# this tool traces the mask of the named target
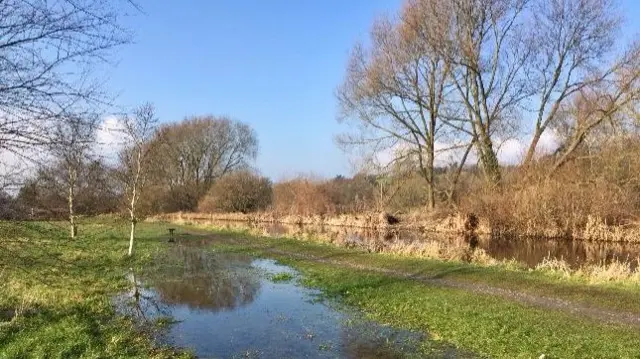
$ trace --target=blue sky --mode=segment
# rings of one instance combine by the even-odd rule
[[[250,124],[259,133],[260,151],[256,166],[264,174],[276,179],[301,173],[313,173],[327,177],[350,173],[352,169],[346,157],[334,144],[333,137],[342,130],[336,119],[337,111],[334,90],[341,82],[350,50],[357,41],[366,39],[372,21],[378,15],[399,9],[401,0],[218,0],[166,1],[138,0],[146,14],[129,19],[128,25],[136,34],[135,43],[124,48],[118,55],[118,63],[110,72],[109,89],[118,95],[117,102],[126,107],[133,107],[145,101],[153,101],[162,122],[178,121],[186,116],[203,114],[226,115]],[[639,31],[640,3],[634,0],[623,0],[622,5],[628,18],[625,35]]]

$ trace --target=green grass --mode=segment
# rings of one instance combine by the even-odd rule
[[[348,304],[358,306],[373,319],[403,328],[426,331],[459,347],[497,358],[536,358],[543,354],[551,358],[631,358],[640,356],[640,336],[637,330],[622,327],[602,325],[559,312],[532,308],[497,298],[451,289],[428,286],[409,280],[400,280],[361,271],[347,270],[321,264],[287,261],[302,271],[308,285],[323,289],[326,294],[338,297]]]
[[[270,275],[269,278],[271,281],[276,283],[281,282],[286,282],[290,281],[294,278],[293,274],[285,272],[280,272],[282,273],[278,273]]]
[[[59,223],[18,223],[0,222],[0,284],[0,311],[6,314],[0,323],[0,358],[71,358],[76,357],[99,358],[164,358],[185,356],[168,349],[154,349],[150,339],[138,333],[132,322],[115,314],[111,301],[113,295],[128,288],[125,274],[130,267],[137,268],[148,265],[154,253],[163,249],[157,238],[166,233],[165,228],[159,225],[141,225],[134,260],[127,257],[127,227],[124,222],[104,220],[100,223],[88,223],[80,226],[80,237],[74,241],[67,240],[67,227]],[[14,315],[17,308],[19,315]]]

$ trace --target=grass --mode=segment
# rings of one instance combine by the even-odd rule
[[[569,314],[526,307],[518,304],[488,296],[472,294],[464,291],[427,286],[410,280],[399,280],[380,275],[297,261],[287,261],[304,273],[308,285],[322,289],[329,295],[336,296],[348,304],[358,306],[373,319],[399,327],[429,332],[433,336],[465,349],[496,358],[536,358],[543,354],[550,358],[631,358],[640,356],[640,348],[629,343],[640,343],[640,335],[635,329],[604,325],[575,317]]]
[[[637,328],[601,323],[574,315],[569,312],[531,307],[505,299],[448,288],[427,285],[413,280],[306,259],[305,255],[345,264],[374,267],[470,283],[478,283],[583,303],[591,306],[640,313],[639,287],[617,283],[592,283],[580,277],[566,277],[561,272],[509,270],[501,267],[366,253],[308,241],[260,238],[243,233],[209,232],[187,228],[192,240],[212,239],[210,249],[219,252],[240,252],[274,258],[299,270],[306,285],[322,289],[325,295],[359,308],[370,317],[385,324],[426,332],[433,338],[485,356],[499,358],[537,358],[544,354],[549,358],[640,358],[640,332]],[[130,267],[138,270],[154,268],[153,258],[166,249],[167,225],[159,223],[141,224],[134,259],[127,258],[127,224],[114,220],[103,219],[83,223],[78,241],[66,240],[66,227],[48,223],[17,223],[0,222],[0,256],[0,358],[80,357],[99,358],[155,358],[188,357],[188,353],[178,353],[168,348],[154,348],[149,337],[140,334],[130,320],[116,315],[111,302],[111,296],[129,288],[125,275]],[[289,273],[275,273],[271,279],[275,281],[291,280]],[[159,326],[170,325],[172,319],[164,317]]]
[[[113,295],[126,289],[128,284],[124,275],[130,267],[141,267],[148,264],[154,252],[162,250],[161,245],[156,239],[167,231],[160,225],[149,226],[141,225],[134,260],[127,257],[126,223],[114,221],[104,221],[100,223],[87,223],[80,227],[80,237],[74,241],[68,240],[66,226],[55,223],[18,223],[0,222],[0,244],[2,254],[0,258],[0,309],[7,314],[0,322],[0,358],[69,358],[76,357],[99,358],[154,358],[187,357],[168,348],[154,348],[149,338],[139,334],[131,321],[116,315],[110,299]]]
[[[281,272],[279,273],[273,274],[269,276],[269,279],[273,282],[277,283],[282,282],[286,282],[290,281],[294,278],[293,274],[285,272]]]

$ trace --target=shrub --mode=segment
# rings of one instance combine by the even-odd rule
[[[325,188],[321,185],[321,181],[311,179],[303,177],[299,177],[291,180],[278,183],[273,188],[274,197],[273,206],[277,213],[297,215],[332,214],[336,212],[336,208]]]
[[[239,212],[246,213],[265,209],[271,205],[272,199],[272,183],[268,178],[257,175],[249,171],[238,171],[224,176],[215,182],[209,191],[199,203],[198,208],[199,212]]]

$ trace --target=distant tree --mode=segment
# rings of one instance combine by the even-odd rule
[[[33,215],[37,218],[56,219],[68,217],[69,213],[68,191],[68,168],[66,164],[58,159],[53,163],[39,168],[33,176],[26,178],[19,190],[15,200],[17,207],[27,216]],[[74,208],[74,215],[94,215],[102,213],[111,213],[117,211],[120,206],[122,197],[114,170],[98,159],[89,159],[82,162],[76,169],[77,178],[75,184],[73,204]]]
[[[272,183],[268,178],[260,176],[249,171],[243,170],[227,174],[223,176],[215,182],[207,194],[199,203],[198,210],[202,212],[237,212],[246,213],[266,209],[271,205],[272,199]]]
[[[276,183],[273,188],[274,195],[273,202],[273,207],[275,211],[281,214],[303,215],[303,216],[332,214],[336,212],[336,207],[326,189],[323,185],[325,181],[311,177],[299,176],[293,179]]]
[[[132,115],[125,116],[122,120],[124,140],[125,145],[119,156],[121,169],[120,178],[124,185],[131,226],[128,256],[133,254],[134,237],[139,215],[137,205],[142,193],[146,187],[151,163],[150,159],[151,147],[149,143],[155,134],[157,129],[158,118],[157,120],[154,107],[151,103],[146,103],[134,110]]]
[[[149,143],[151,149],[150,160],[154,162],[149,181],[156,191],[155,201],[161,202],[151,206],[163,212],[171,212],[183,210],[194,210],[201,199],[215,181],[228,173],[247,168],[251,161],[255,159],[258,149],[258,141],[255,131],[246,124],[228,119],[209,116],[187,118],[181,122],[163,125]]]
[[[0,189],[0,219],[5,220],[13,220],[19,217],[20,215],[16,200],[6,192]]]

